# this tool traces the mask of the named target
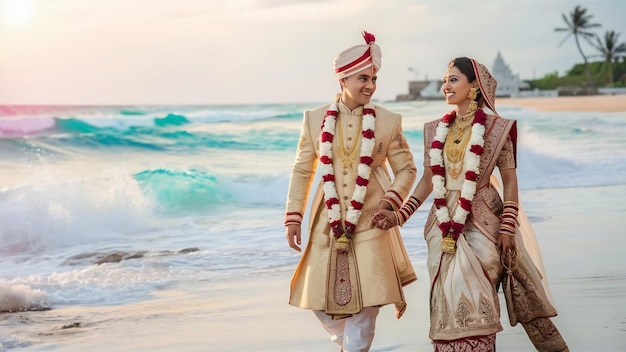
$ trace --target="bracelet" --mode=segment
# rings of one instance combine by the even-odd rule
[[[499,235],[507,235],[513,237],[515,236],[518,224],[517,220],[519,207],[518,203],[514,201],[505,201],[503,204],[503,210],[500,216],[500,222]]]
[[[402,197],[395,190],[391,189],[390,189],[383,195],[382,199],[388,202],[391,206],[391,210],[396,210],[402,205],[403,201]]]
[[[399,212],[395,212],[394,210],[394,214],[397,222],[397,226],[402,227],[404,223],[403,221],[402,223],[400,218]]]
[[[503,203],[504,207],[512,207],[516,209],[517,211],[519,206],[517,202],[513,201],[506,201]]]
[[[517,229],[513,226],[502,224],[500,227],[500,233],[506,233],[511,235],[515,235],[515,230]]]
[[[420,199],[413,195],[411,195],[409,199],[401,207],[396,215],[400,219],[401,217],[402,221],[398,223],[405,224],[412,215],[419,207],[423,203]]]
[[[506,216],[502,216],[500,219],[502,224],[503,223],[508,223],[515,226],[519,224],[518,223],[516,217],[515,217],[508,215]]]
[[[403,208],[401,208],[398,212],[400,217],[402,218],[402,222],[403,224],[407,221],[410,216],[407,212],[407,210]]]
[[[417,207],[421,206],[421,205],[423,202],[417,197],[413,195],[411,195],[410,200],[412,200],[417,203]]]

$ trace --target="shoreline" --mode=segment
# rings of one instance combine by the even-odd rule
[[[610,112],[626,112],[626,95],[601,95],[542,97],[510,98],[511,97],[500,97],[496,98],[496,108],[502,106],[513,106],[532,109],[539,111],[587,111]],[[164,106],[202,106],[202,104],[198,105],[169,105],[122,104],[118,105],[114,104],[106,105],[87,105],[83,104],[75,105],[70,104],[64,105],[48,105],[44,104],[24,105],[0,104],[0,119],[22,116],[33,117],[41,117],[42,114],[48,114],[69,109],[88,109],[96,107],[123,108],[132,108],[138,106],[151,106],[155,107]],[[443,99],[429,100],[422,100],[428,102],[440,102],[445,104],[445,100]],[[393,103],[411,102],[409,101],[388,101]],[[206,106],[212,106],[212,104],[206,104]]]
[[[34,351],[107,351],[111,350],[204,352],[208,349],[222,352],[269,351],[329,352],[338,350],[310,311],[288,305],[289,284],[292,268],[281,268],[269,275],[234,277],[218,282],[191,282],[179,283],[154,293],[151,299],[122,305],[64,306],[47,311],[11,313],[2,316],[0,342],[9,345],[8,337],[22,341],[19,346]],[[620,229],[626,225],[623,215],[625,205],[618,199],[612,200],[609,209],[577,203],[576,199],[593,199],[594,195],[624,194],[626,184],[596,188],[576,188],[574,193],[563,189],[545,189],[522,192],[526,204],[550,202],[553,206],[550,211],[539,216],[530,207],[528,216],[541,219],[533,222],[558,314],[553,320],[572,351],[591,352],[623,351],[626,347],[626,308],[622,303],[626,297],[626,275],[621,268],[626,251],[626,240]],[[396,320],[392,307],[382,307],[371,352],[390,352],[431,351],[432,346],[428,336],[429,279],[424,263],[413,262],[419,280],[405,288],[405,296],[409,305],[402,319]],[[504,330],[496,335],[498,351],[525,352],[534,350],[522,326],[509,326],[503,297],[500,291],[501,320]],[[403,237],[420,236],[421,224],[415,222],[403,230]]]

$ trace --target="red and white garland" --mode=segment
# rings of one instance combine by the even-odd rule
[[[433,174],[432,180],[433,184],[434,203],[436,207],[436,214],[443,237],[451,237],[456,241],[462,232],[471,209],[471,205],[475,194],[479,172],[480,156],[483,152],[486,116],[482,109],[476,111],[472,126],[470,141],[470,152],[465,154],[464,160],[465,178],[462,188],[458,206],[451,220],[446,201],[445,168],[443,153],[444,144],[451,124],[456,116],[455,110],[445,115],[439,123],[436,129],[436,133],[429,152]]]
[[[336,121],[338,114],[337,103],[332,103],[327,111],[322,124],[322,131],[320,137],[320,170],[322,174],[324,197],[325,203],[328,210],[328,220],[335,237],[339,238],[345,232],[349,238],[355,232],[356,226],[361,215],[371,171],[372,153],[375,143],[375,111],[372,104],[366,104],[363,110],[362,129],[362,137],[360,153],[360,161],[358,168],[355,188],[346,216],[344,232],[341,220],[341,207],[336,188],[333,163],[332,144],[336,128]]]

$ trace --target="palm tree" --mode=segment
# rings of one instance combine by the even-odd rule
[[[618,44],[620,33],[610,30],[605,33],[604,38],[604,42],[602,42],[600,38],[596,36],[596,43],[591,43],[601,54],[605,61],[608,66],[608,83],[611,84],[613,83],[613,60],[621,56],[622,57],[626,56],[626,41]]]
[[[567,25],[567,28],[555,28],[555,31],[560,32],[564,31],[569,32],[568,34],[559,45],[559,48],[563,43],[563,42],[573,34],[574,35],[577,47],[584,60],[587,82],[590,86],[592,83],[591,76],[587,59],[580,46],[579,35],[589,42],[595,37],[595,34],[589,31],[592,28],[601,27],[601,24],[593,23],[589,23],[593,15],[587,13],[587,9],[577,5],[573,11],[569,14],[569,18],[564,14],[562,14],[563,19]]]

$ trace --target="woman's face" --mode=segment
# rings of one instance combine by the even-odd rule
[[[459,105],[465,103],[469,103],[468,93],[473,84],[469,82],[467,77],[455,66],[453,66],[445,73],[443,80],[442,91],[448,104],[455,105]]]

